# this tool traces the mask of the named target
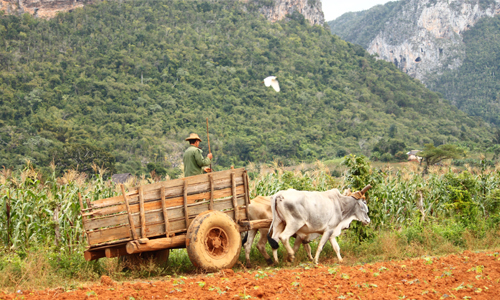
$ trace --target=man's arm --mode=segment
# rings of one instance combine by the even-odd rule
[[[201,149],[200,151],[195,151],[195,159],[197,164],[201,169],[201,167],[210,165],[211,159],[211,153],[206,157],[208,158],[203,158]]]

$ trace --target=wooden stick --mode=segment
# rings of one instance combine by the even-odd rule
[[[134,240],[138,239],[135,229],[135,226],[131,211],[128,199],[126,195],[125,190],[123,184],[121,184],[121,190],[123,195],[124,201],[126,205],[128,216],[129,223],[129,227],[131,232],[131,238],[135,239]]]
[[[147,238],[146,233],[146,223],[145,214],[144,201],[143,190],[142,186],[139,186],[139,193],[140,211],[141,229],[141,237],[143,238]]]
[[[245,209],[246,215],[244,219],[248,219],[249,213],[248,208],[249,210],[250,201],[249,196],[248,177],[247,171],[245,170],[243,174],[244,187],[245,193],[245,205],[246,205]]]
[[[210,154],[211,152],[210,146],[209,133],[209,128],[208,121],[208,117],[206,118],[207,132],[207,139],[209,151]]]
[[[163,214],[165,225],[165,231],[166,237],[169,237],[170,235],[170,227],[167,210],[166,204],[165,193],[165,187],[161,187],[160,191],[161,197],[162,206]]]
[[[239,218],[237,206],[237,201],[236,188],[234,174],[235,173],[231,173],[232,191],[232,199],[234,210],[234,219],[237,224],[239,220]]]
[[[207,139],[209,151],[209,153],[211,153],[210,144],[209,136],[209,132],[208,117],[206,118],[207,132]],[[210,162],[210,171],[212,171],[212,165]]]
[[[186,228],[187,230],[189,226],[189,216],[188,212],[187,197],[187,188],[188,184],[187,179],[185,179],[184,183],[183,200],[185,216]]]
[[[211,173],[209,176],[210,188],[211,192],[210,193],[210,200],[209,209],[212,210],[213,210],[214,206],[214,186],[213,177]]]

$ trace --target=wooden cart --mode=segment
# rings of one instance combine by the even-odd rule
[[[233,267],[238,259],[241,248],[240,232],[256,228],[270,227],[270,220],[249,221],[247,217],[247,209],[249,202],[248,177],[245,168],[240,168],[150,184],[135,188],[126,193],[122,184],[121,189],[123,195],[94,201],[80,199],[83,224],[89,245],[83,256],[88,261],[104,257],[131,256],[146,252],[168,259],[168,249],[185,247],[194,266],[210,271]]]

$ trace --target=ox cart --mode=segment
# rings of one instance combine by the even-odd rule
[[[239,168],[139,186],[126,192],[121,184],[121,195],[95,201],[79,197],[83,224],[88,242],[84,257],[88,261],[100,258],[149,256],[164,262],[168,259],[169,249],[178,248],[187,248],[188,255],[194,266],[210,271],[225,268],[232,268],[238,259],[241,248],[240,232],[258,228],[269,227],[271,220],[248,220],[249,193],[247,171],[243,168]]]

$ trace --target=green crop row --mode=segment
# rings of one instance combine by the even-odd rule
[[[498,168],[486,167],[458,172],[450,167],[437,169],[423,178],[415,165],[406,168],[381,170],[373,168],[364,157],[351,155],[345,157],[342,163],[347,167],[342,177],[332,177],[326,167],[320,163],[305,170],[287,171],[276,166],[269,168],[252,166],[249,170],[252,179],[250,183],[251,197],[259,195],[270,195],[287,188],[322,191],[333,188],[359,190],[369,183],[373,186],[367,197],[372,223],[371,230],[406,226],[431,220],[452,218],[472,230],[479,219],[490,219],[495,224],[500,218],[500,173]],[[51,177],[42,180],[36,170],[29,167],[23,171],[14,173],[4,169],[0,174],[0,245],[11,250],[26,249],[35,246],[57,247],[60,251],[71,251],[81,244],[85,243],[81,219],[78,192],[85,199],[95,200],[117,195],[118,189],[111,181],[105,180],[102,172],[89,179],[75,171],[68,171],[63,177],[57,178],[54,172]]]

